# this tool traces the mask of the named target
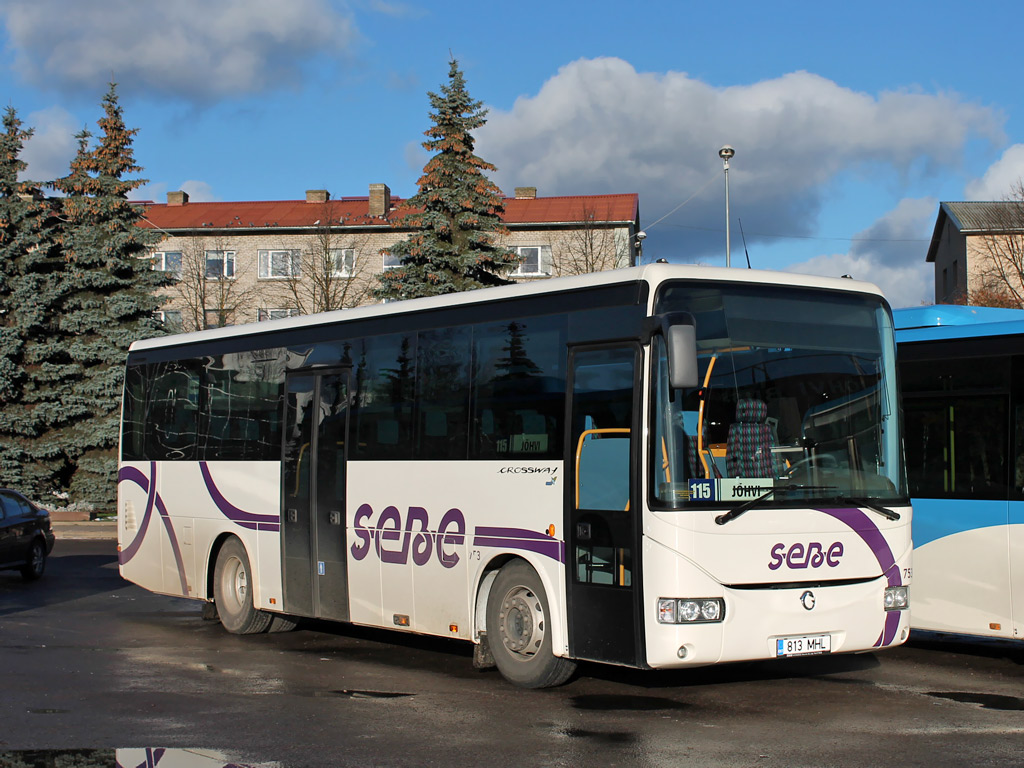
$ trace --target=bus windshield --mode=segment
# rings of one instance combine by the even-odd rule
[[[892,319],[880,298],[780,286],[766,293],[764,286],[668,283],[659,291],[655,313],[688,312],[695,318],[699,375],[698,387],[676,391],[670,387],[664,341],[655,337],[652,424],[653,501],[656,506],[677,508],[714,503],[725,505],[756,499],[765,505],[792,505],[794,498],[846,505],[869,499],[877,503],[906,503],[906,485],[901,457]]]

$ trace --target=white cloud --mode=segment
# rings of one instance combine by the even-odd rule
[[[54,106],[46,109],[30,113],[23,121],[25,127],[33,128],[34,134],[25,144],[20,158],[29,165],[19,177],[24,180],[47,181],[66,176],[70,171],[70,164],[76,155],[77,142],[74,137],[83,127],[70,112],[58,106]]]
[[[141,201],[161,203],[165,202],[168,185],[163,182],[150,182],[134,190],[127,195],[129,199],[135,201]]]
[[[210,184],[204,181],[198,180],[188,180],[183,182],[179,187],[180,190],[186,192],[191,202],[213,202],[219,199],[213,194],[213,190]]]
[[[786,271],[834,277],[845,275],[875,283],[880,287],[893,307],[909,307],[934,302],[934,265],[925,262],[922,244],[930,235],[937,211],[938,200],[932,198],[906,199],[866,230],[856,235],[850,251],[845,254],[823,255],[788,267]]]
[[[981,179],[975,180],[967,184],[965,188],[966,199],[973,201],[985,201],[1002,200],[1011,194],[1012,187],[1024,178],[1024,144],[1015,144],[1006,149],[1000,159],[989,168]]]
[[[34,0],[30,3],[0,2],[0,15],[4,20],[16,71],[32,85],[54,87],[67,91],[101,91],[112,75],[124,91],[201,101],[248,94],[300,82],[302,65],[318,55],[342,56],[354,40],[355,30],[351,18],[339,12],[326,0],[217,0],[174,0],[170,2],[139,2],[135,0],[92,0],[70,3],[63,0]]]
[[[748,85],[716,88],[680,72],[642,73],[618,58],[581,59],[564,66],[534,95],[521,96],[509,111],[492,110],[477,136],[479,154],[500,168],[494,179],[505,190],[520,185],[537,186],[540,195],[638,191],[645,223],[652,222],[716,178],[706,190],[655,230],[673,228],[674,250],[691,260],[722,249],[720,223],[722,216],[720,147],[727,142],[737,149],[730,170],[733,215],[741,218],[748,232],[773,232],[794,235],[811,233],[828,182],[844,171],[882,172],[887,180],[959,163],[966,141],[979,137],[994,142],[1003,141],[1003,117],[994,110],[966,102],[953,95],[902,91],[873,94],[853,91],[817,75],[803,71]]]
[[[212,186],[207,182],[199,180],[187,180],[172,188],[165,182],[152,182],[144,185],[135,190],[129,195],[130,199],[138,201],[149,201],[159,203],[166,202],[166,195],[169,190],[183,191],[188,194],[190,202],[211,202],[219,200],[214,194]]]

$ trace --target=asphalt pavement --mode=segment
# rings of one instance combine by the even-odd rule
[[[82,521],[72,522],[52,521],[51,526],[58,542],[62,540],[117,540],[117,520],[96,520],[94,521]]]

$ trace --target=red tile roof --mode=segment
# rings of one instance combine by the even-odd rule
[[[391,197],[392,210],[386,220],[368,216],[369,197],[331,199],[327,203],[302,200],[235,202],[190,202],[180,205],[150,203],[145,205],[143,227],[171,231],[184,229],[265,228],[313,228],[326,217],[335,223],[342,221],[351,226],[385,226],[401,219],[403,199]],[[585,216],[593,216],[597,221],[614,222],[636,222],[638,218],[638,195],[632,193],[584,196],[522,198],[505,198],[505,223],[509,225],[548,224],[584,221]]]

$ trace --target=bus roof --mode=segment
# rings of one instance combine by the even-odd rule
[[[893,312],[898,342],[908,342],[944,339],[995,336],[1024,333],[1024,310],[974,306],[950,305],[933,305],[931,306],[900,309]]]
[[[340,310],[140,340],[131,344],[130,351],[153,349],[260,334],[289,329],[315,326],[492,301],[578,290],[594,287],[644,281],[654,285],[670,279],[755,283],[771,285],[805,287],[882,296],[880,289],[871,283],[844,278],[831,278],[795,273],[659,263],[576,276],[554,278],[513,285]]]

